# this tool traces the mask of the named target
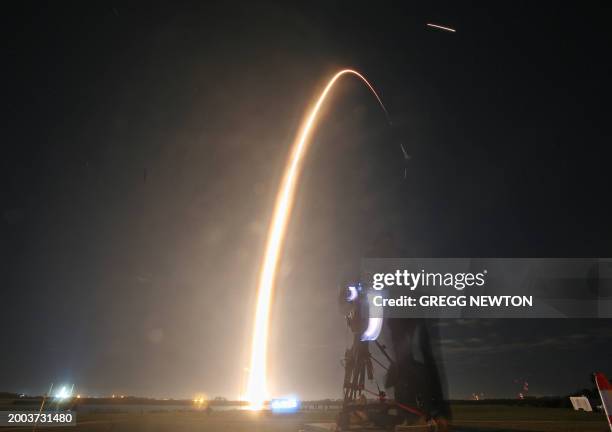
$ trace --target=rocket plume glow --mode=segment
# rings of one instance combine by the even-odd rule
[[[247,393],[246,398],[252,409],[261,409],[267,397],[266,376],[267,351],[270,317],[270,310],[279,258],[282,250],[286,229],[293,205],[295,195],[295,191],[300,175],[304,156],[310,143],[310,138],[317,121],[321,108],[338,79],[345,75],[353,75],[359,78],[370,90],[389,119],[387,111],[375,90],[365,77],[355,70],[345,69],[336,73],[329,81],[308,114],[299,130],[291,150],[277,195],[274,211],[269,229],[265,252],[260,272],[255,316]]]

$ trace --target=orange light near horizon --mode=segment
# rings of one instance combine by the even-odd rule
[[[266,382],[267,376],[266,364],[271,302],[272,298],[279,257],[282,250],[286,229],[293,205],[296,186],[300,177],[303,159],[310,143],[310,138],[322,106],[337,80],[344,75],[351,74],[361,79],[373,94],[387,116],[387,112],[380,98],[372,86],[365,77],[355,70],[345,69],[338,72],[330,79],[306,117],[292,146],[289,158],[286,165],[281,183],[278,191],[271,223],[269,227],[268,236],[258,284],[257,299],[252,341],[249,376],[246,397],[250,408],[256,410],[261,409],[268,398]]]

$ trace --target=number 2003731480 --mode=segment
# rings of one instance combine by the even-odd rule
[[[26,426],[31,425],[60,426],[65,426],[76,425],[76,413],[72,412],[59,411],[47,412],[17,411],[5,411],[0,414],[0,426]]]

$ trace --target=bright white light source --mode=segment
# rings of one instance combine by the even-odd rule
[[[295,398],[281,398],[277,399],[272,399],[270,403],[270,407],[273,412],[294,412],[298,410],[299,406],[299,401]]]
[[[368,326],[361,336],[361,341],[372,341],[376,340],[379,336],[382,330],[383,324],[383,316],[375,317],[377,314],[380,315],[383,313],[383,309],[374,305],[373,299],[374,293],[370,292],[367,296],[369,312]]]
[[[369,318],[368,323],[368,327],[364,332],[361,337],[361,341],[373,341],[377,339],[381,332],[383,322],[383,318]]]
[[[357,288],[354,286],[348,286],[347,289],[347,294],[346,298],[347,302],[352,302],[357,299],[358,295]]]
[[[71,397],[72,395],[72,390],[67,390],[69,389],[65,386],[62,386],[55,395],[55,398],[61,400],[67,399]]]

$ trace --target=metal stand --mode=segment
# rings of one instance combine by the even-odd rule
[[[399,426],[406,418],[408,413],[415,419],[421,420],[421,425],[408,426],[414,430],[431,431],[436,431],[435,425],[422,410],[388,400],[384,391],[376,384],[378,392],[371,391],[366,388],[366,380],[374,382],[374,369],[373,362],[387,371],[394,366],[394,362],[387,352],[386,347],[377,341],[373,341],[388,363],[385,365],[370,353],[370,341],[362,341],[361,336],[367,323],[362,302],[363,295],[352,295],[350,300],[351,310],[346,316],[347,324],[353,335],[352,346],[345,351],[345,355],[342,363],[345,369],[343,385],[343,392],[344,398],[342,408],[336,420],[336,431],[386,431],[396,429],[400,430],[403,426]],[[366,400],[366,393],[377,398],[376,402]]]

